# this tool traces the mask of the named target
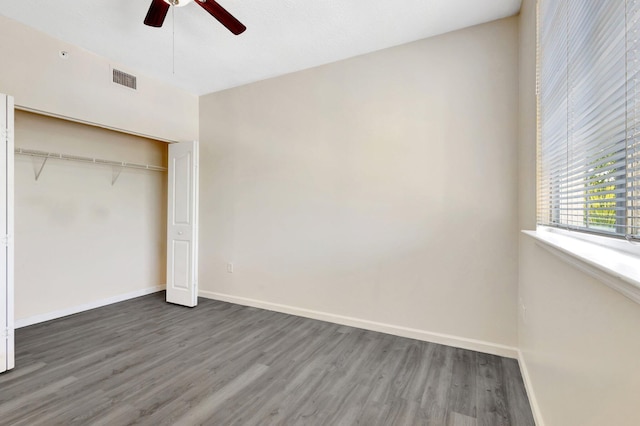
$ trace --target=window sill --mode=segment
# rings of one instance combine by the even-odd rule
[[[575,267],[598,279],[608,286],[618,291],[635,302],[640,304],[640,246],[624,241],[614,241],[610,245],[610,238],[579,235],[575,236],[570,234],[580,234],[567,231],[557,230],[553,228],[540,227],[535,231],[522,230],[523,233],[535,239],[537,245],[558,256]]]

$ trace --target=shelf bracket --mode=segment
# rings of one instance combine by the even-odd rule
[[[38,170],[35,171],[35,180],[38,181],[41,174],[47,162],[48,158],[49,157],[44,157],[44,158],[41,164],[38,169]]]
[[[111,185],[114,186],[120,175],[124,167],[122,166],[113,166],[112,169],[112,180]]]

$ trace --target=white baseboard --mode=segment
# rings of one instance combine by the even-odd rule
[[[536,426],[545,426],[538,403],[535,394],[528,369],[522,353],[519,349],[518,352],[518,360],[519,364],[525,387],[532,411]]]
[[[219,293],[200,290],[198,295],[201,297],[269,310],[353,327],[435,343],[516,359],[518,358],[518,349],[514,347],[456,336],[388,324],[301,308]]]
[[[154,293],[164,290],[167,287],[163,285],[139,290],[132,292],[115,296],[76,306],[64,309],[15,320],[15,329],[20,328],[39,323],[55,319],[93,309],[127,300]]]

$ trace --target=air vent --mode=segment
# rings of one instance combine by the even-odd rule
[[[136,90],[137,88],[137,80],[136,76],[131,75],[122,71],[113,68],[113,82],[130,88]]]

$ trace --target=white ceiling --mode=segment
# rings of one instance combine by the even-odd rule
[[[163,28],[146,27],[143,22],[151,0],[0,0],[0,13],[66,42],[79,46],[138,72],[199,95],[221,90],[347,58],[516,14],[522,0],[217,0],[220,4],[248,27],[247,32],[235,37],[197,4],[174,9],[175,26],[170,9]],[[173,70],[173,33],[175,37],[175,74]]]

